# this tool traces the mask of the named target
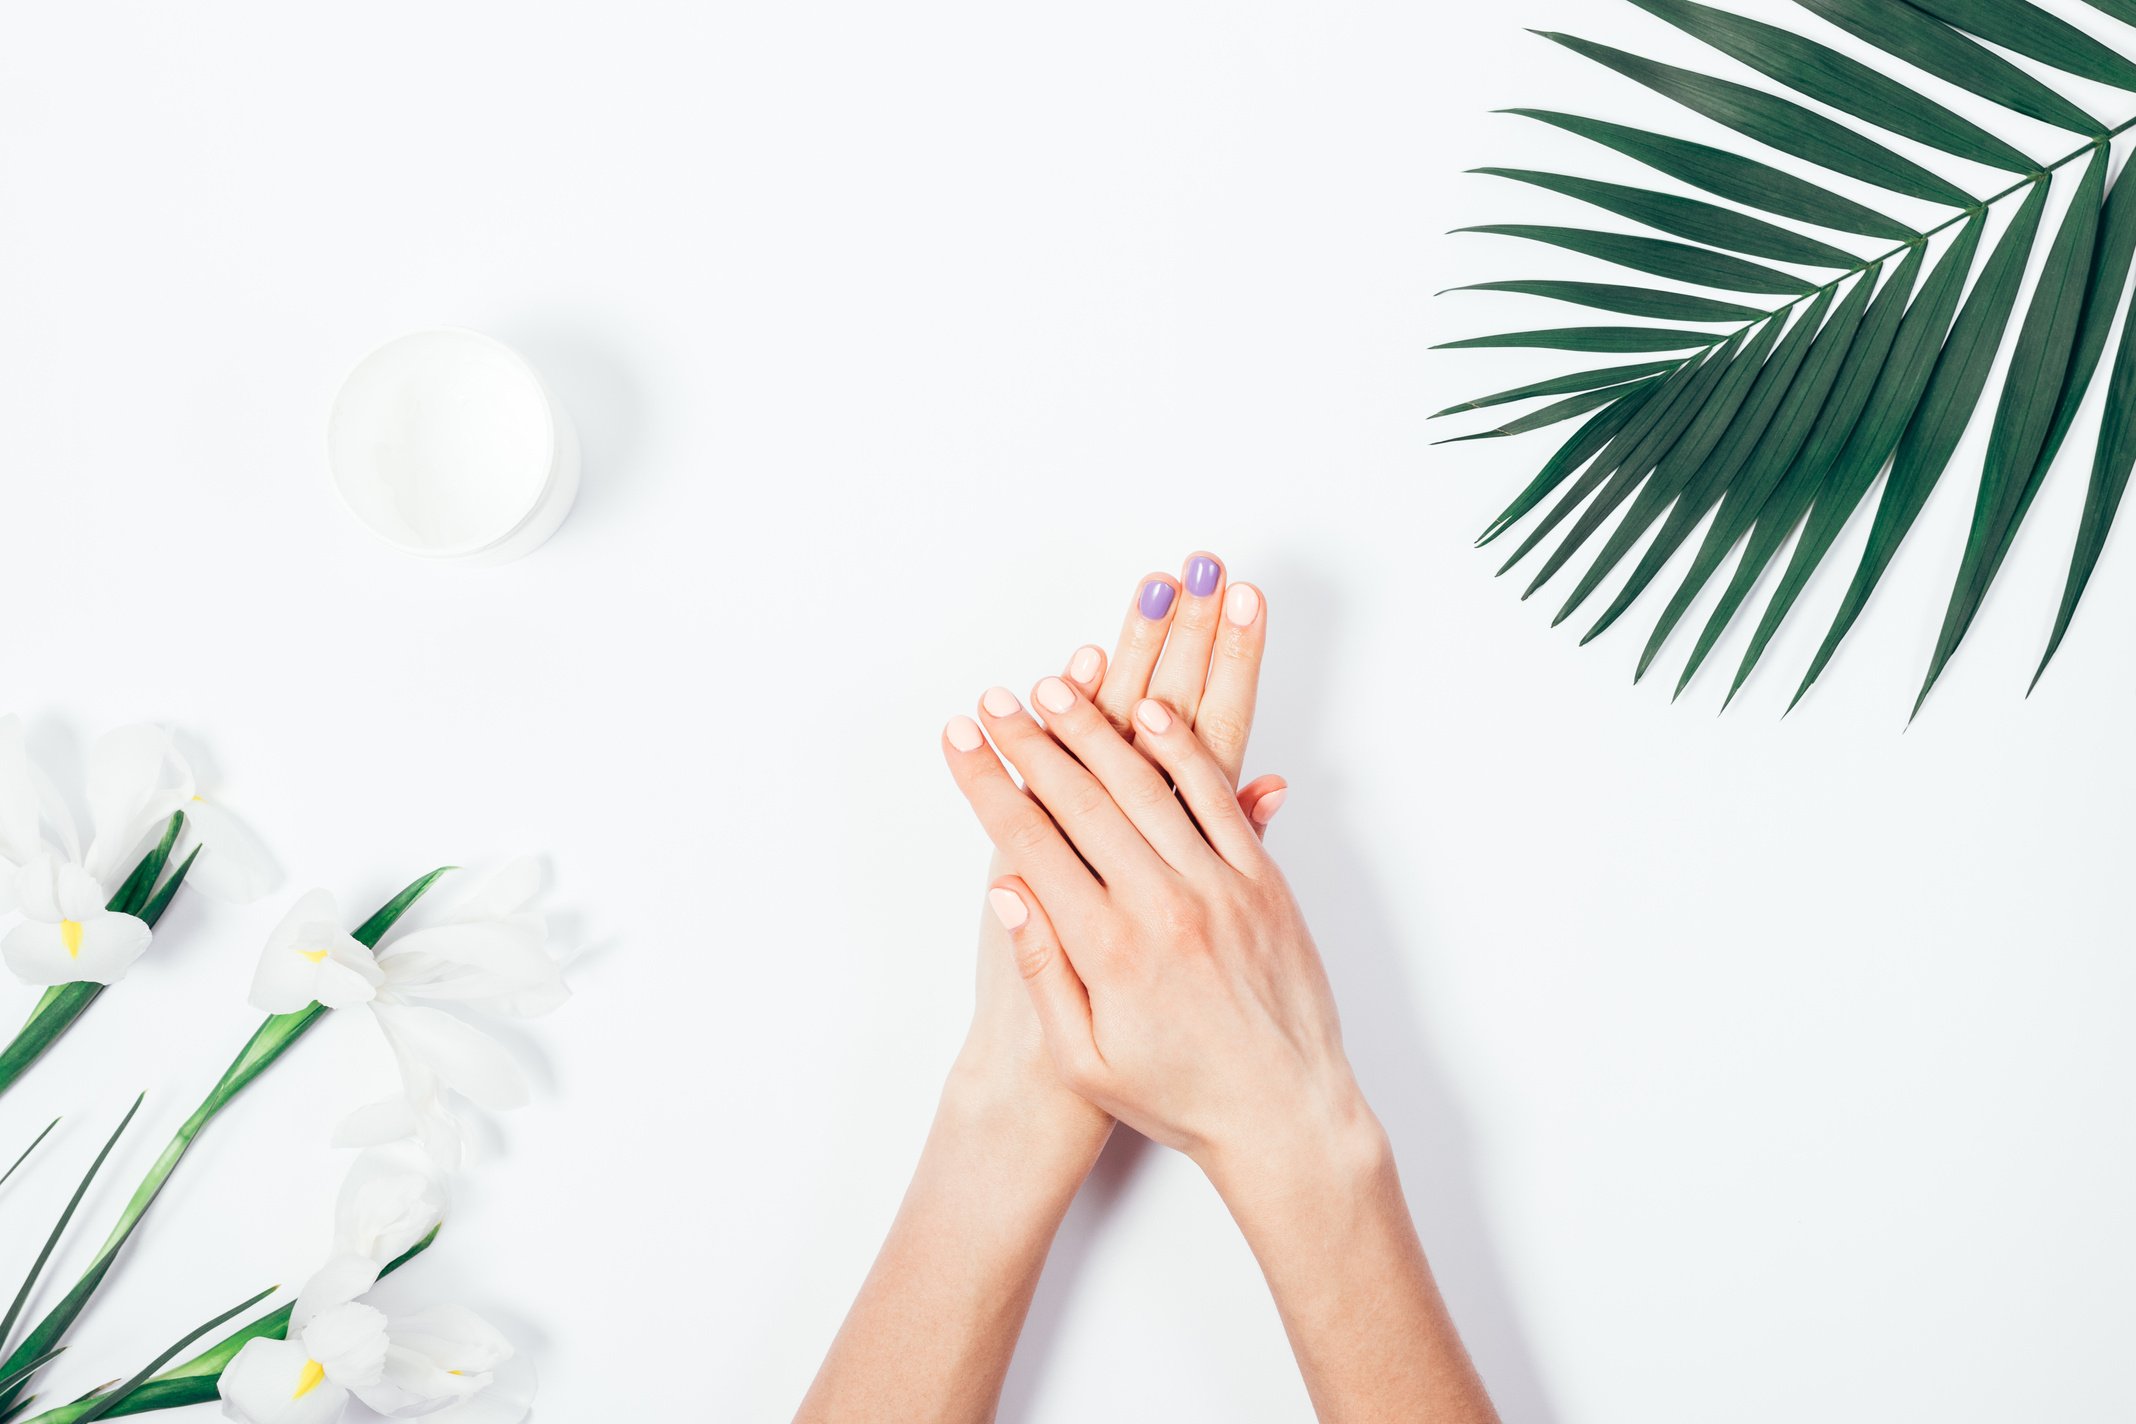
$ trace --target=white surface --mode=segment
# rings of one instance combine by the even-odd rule
[[[1428,296],[1454,283],[1577,269],[1452,227],[1570,211],[1459,170],[1488,162],[1625,173],[1601,154],[1486,110],[1526,102],[1698,128],[1520,27],[1571,27],[1668,56],[1696,53],[1628,6],[1518,5],[373,6],[360,16],[284,5],[18,7],[0,27],[0,395],[8,437],[5,698],[58,737],[144,716],[194,729],[296,878],[369,903],[424,866],[546,850],[586,959],[575,1004],[537,1029],[548,1089],[466,1188],[445,1242],[396,1288],[495,1311],[541,1360],[547,1418],[780,1419],[798,1398],[897,1201],[965,1016],[984,847],[935,757],[939,725],[995,680],[1026,688],[1084,639],[1109,637],[1138,574],[1207,544],[1270,591],[1276,636],[1253,771],[1283,770],[1297,789],[1273,836],[1325,944],[1360,1070],[1400,1144],[1412,1198],[1455,1310],[1511,1420],[2114,1418],[2136,1412],[2122,1346],[2135,1327],[2128,868],[2136,556],[2118,535],[2061,661],[2029,704],[2021,696],[2058,597],[2083,474],[2065,468],[2041,497],[1984,616],[1922,722],[1900,735],[1964,537],[1980,431],[1815,697],[1775,720],[1839,596],[1860,523],[1734,710],[1713,715],[1742,627],[1683,704],[1627,675],[1653,611],[1584,651],[1467,545],[1550,448],[1537,440],[1427,450],[1429,410],[1558,365],[1427,354],[1431,342],[1512,324],[1509,298]],[[1011,1418],[1289,1421],[1306,1407],[1251,1262],[1204,1185],[1176,1159],[1116,1151],[1070,1222],[1009,1388]],[[326,402],[354,357],[396,332],[444,321],[490,330],[528,353],[581,423],[588,472],[578,515],[536,558],[473,574],[395,557],[336,510],[319,451]],[[352,1022],[307,1045],[206,1139],[54,1379],[101,1380],[268,1279],[296,1280],[325,1242],[331,1120],[384,1070]],[[0,1140],[65,1107],[72,1158],[138,1083],[159,1136],[237,1048],[251,957],[281,902],[237,913],[186,903],[148,963],[0,1111]],[[0,1194],[14,1259],[41,1207]]]
[[[327,459],[335,484],[355,515],[388,542],[409,553],[440,558],[494,557],[497,549],[555,499],[567,505],[576,487],[575,449],[559,436],[559,419],[538,375],[520,355],[493,338],[465,330],[439,329],[398,336],[360,360],[336,394],[328,420]],[[559,456],[569,451],[571,468],[559,472]]]

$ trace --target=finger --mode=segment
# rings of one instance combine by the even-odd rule
[[[1222,564],[1207,553],[1196,553],[1188,558],[1183,571],[1181,593],[1162,656],[1150,679],[1148,695],[1166,704],[1191,727],[1195,725],[1209,670],[1210,657],[1220,620],[1224,591],[1224,572]]]
[[[1135,703],[1145,696],[1177,604],[1178,584],[1167,574],[1151,574],[1141,582],[1130,608],[1095,702],[1121,734],[1131,736],[1130,714]]]
[[[1155,854],[1099,781],[1043,729],[1006,688],[991,688],[980,701],[983,723],[1002,755],[1015,767],[1027,791],[1037,799],[1084,858],[1109,882],[1155,864]]]
[[[962,716],[951,719],[943,733],[943,751],[955,779],[995,847],[1035,885],[1042,887],[1059,913],[1070,914],[1094,903],[1100,886],[1043,809],[1013,781],[975,722]]]
[[[1023,880],[1012,875],[997,881],[987,894],[991,908],[1010,937],[1018,967],[1035,1008],[1049,1052],[1062,1076],[1073,1082],[1086,1081],[1097,1058],[1087,990],[1042,905]]]
[[[1135,746],[1170,776],[1209,844],[1234,868],[1246,873],[1264,863],[1260,845],[1219,765],[1186,724],[1161,702],[1151,697],[1137,704],[1134,715],[1139,735]]]
[[[1234,584],[1225,595],[1202,700],[1193,721],[1194,730],[1235,785],[1240,773],[1253,720],[1266,631],[1265,601],[1259,590],[1250,584]]]
[[[1107,660],[1104,651],[1093,645],[1087,645],[1072,654],[1063,675],[1086,696],[1094,700],[1102,685]]]
[[[1238,805],[1259,837],[1264,839],[1268,825],[1287,798],[1287,784],[1280,776],[1268,775],[1256,779],[1238,793]]]
[[[1096,780],[1148,847],[1175,869],[1183,871],[1207,863],[1213,853],[1167,781],[1143,754],[1121,737],[1096,707],[1063,679],[1046,678],[1035,687],[1032,700],[1045,717],[1047,730]]]

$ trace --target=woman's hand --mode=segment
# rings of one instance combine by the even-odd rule
[[[1131,736],[1130,711],[1146,695],[1160,698],[1203,739],[1228,781],[1236,784],[1252,725],[1266,630],[1265,607],[1259,591],[1248,585],[1226,585],[1223,566],[1208,554],[1189,557],[1179,577],[1153,573],[1136,584],[1112,657],[1089,645],[1072,654],[1060,676]],[[1042,1133],[1080,1143],[1093,1158],[1110,1130],[1112,1118],[1064,1086],[1048,1055],[1008,937],[997,916],[983,913],[979,939],[974,1020],[947,1087],[945,1100],[958,1111],[1016,1120],[1019,1133]],[[1281,777],[1258,778],[1237,793],[1237,807],[1263,833],[1288,793]],[[997,849],[988,874],[992,882],[1017,872],[1017,863]]]
[[[1452,1325],[1416,1235],[1384,1133],[1366,1105],[1344,1054],[1330,987],[1296,902],[1231,791],[1231,777],[1177,709],[1154,695],[1133,705],[1131,744],[1081,686],[1051,677],[1032,690],[1043,727],[1001,687],[980,699],[980,722],[1029,790],[1019,789],[970,718],[952,720],[942,742],[953,773],[993,840],[1021,873],[1004,876],[990,891],[1062,1081],[1101,1110],[1192,1156],[1211,1177],[1261,1264],[1321,1421],[1422,1420],[1491,1424],[1497,1417]]]
[[[945,751],[958,782],[997,845],[1022,873],[1002,877],[989,898],[1014,940],[1016,959],[1060,1078],[1079,1095],[1153,1138],[1189,1153],[1225,1188],[1249,1167],[1371,1151],[1378,1135],[1343,1054],[1335,1010],[1321,962],[1293,898],[1236,799],[1225,768],[1169,704],[1147,697],[1132,708],[1133,744],[1123,737],[1082,687],[1049,677],[1032,692],[1043,727],[1003,688],[987,692],[978,709],[986,730],[1033,795],[1022,792],[967,718],[945,730]]]

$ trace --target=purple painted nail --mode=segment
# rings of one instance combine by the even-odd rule
[[[1213,593],[1217,586],[1221,571],[1217,562],[1205,556],[1196,556],[1187,563],[1184,580],[1187,590],[1194,596],[1203,597]]]
[[[1162,580],[1152,579],[1143,586],[1139,598],[1139,609],[1143,617],[1152,621],[1160,620],[1168,614],[1172,606],[1176,591],[1171,584]]]

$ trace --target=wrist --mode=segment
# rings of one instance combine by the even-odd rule
[[[1068,1175],[1079,1185],[1108,1139],[1114,1120],[1061,1085],[1049,1075],[1001,1071],[998,1064],[966,1047],[947,1077],[938,1105],[934,1135],[984,1148],[991,1155],[1013,1157],[1039,1175]]]
[[[1353,1084],[1345,1091],[1328,1094],[1252,1134],[1209,1145],[1193,1155],[1251,1240],[1259,1229],[1277,1229],[1302,1214],[1317,1217],[1379,1193],[1395,1172],[1392,1150],[1382,1126]]]

